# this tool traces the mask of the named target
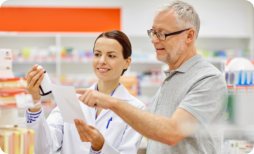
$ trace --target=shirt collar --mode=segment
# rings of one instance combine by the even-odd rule
[[[169,70],[164,71],[165,75],[168,76],[169,76],[174,73],[177,72],[185,73],[187,71],[195,64],[203,58],[199,55],[196,55],[192,57],[182,64],[180,67],[173,71]]]

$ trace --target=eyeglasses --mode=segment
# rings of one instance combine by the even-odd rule
[[[159,40],[164,41],[165,40],[167,36],[176,35],[180,34],[181,33],[190,29],[191,28],[186,28],[188,29],[184,29],[179,31],[168,33],[162,33],[154,31],[153,29],[147,30],[148,35],[151,40],[156,34],[156,36]]]

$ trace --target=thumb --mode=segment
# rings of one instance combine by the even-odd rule
[[[78,94],[82,94],[81,95],[85,93],[87,90],[82,88],[78,88],[77,90],[76,88],[76,93]]]

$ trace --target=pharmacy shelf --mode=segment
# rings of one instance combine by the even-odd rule
[[[241,140],[245,140],[252,141],[254,144],[254,124],[250,125],[247,126],[249,127],[243,127],[236,125],[226,125],[223,132],[224,132],[224,140],[234,139]]]
[[[61,56],[61,51],[63,48],[77,51],[90,52],[91,54],[95,39],[99,33],[36,33],[2,32],[0,35],[0,44],[4,44],[1,48],[9,48],[13,50],[13,52],[18,52],[27,56],[25,51],[31,49],[35,54],[38,50],[39,53],[49,51],[54,54],[54,59],[48,60],[46,59],[33,61],[28,59],[15,61],[13,65],[14,71],[16,74],[23,75],[36,63],[38,63],[45,67],[48,72],[59,78],[63,75],[74,74],[81,74],[88,75],[93,73],[91,60],[82,58],[78,60],[73,59],[67,60]],[[150,72],[158,72],[162,73],[164,65],[156,60],[155,57],[156,57],[153,46],[150,39],[146,36],[138,35],[130,35],[133,50],[132,63],[128,71],[139,74]],[[237,37],[229,36],[210,36],[201,36],[197,41],[197,47],[201,49],[214,50],[234,50],[238,53],[239,49],[241,51],[249,50],[250,38],[249,36],[241,36]],[[225,60],[214,58],[207,59],[223,71]],[[143,86],[147,88],[141,88],[151,97],[158,87],[149,86]],[[45,53],[41,54],[46,57]]]
[[[0,32],[0,40],[1,44],[4,43],[6,48],[11,48],[21,46],[32,46],[49,45],[45,47],[52,45],[70,46],[77,47],[82,47],[92,49],[93,44],[95,39],[99,33],[63,33],[55,32],[57,33],[51,32],[22,32]],[[250,45],[251,41],[251,35],[201,35],[197,40],[197,47],[203,49],[213,50],[226,49],[240,49],[249,50]],[[153,51],[151,42],[147,36],[137,35],[130,35],[130,39],[132,43],[134,51],[136,50]]]

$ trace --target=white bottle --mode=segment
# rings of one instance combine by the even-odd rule
[[[51,87],[52,83],[50,79],[48,74],[44,68],[44,77],[42,81],[40,87],[39,85],[40,91],[40,95],[43,96],[47,96],[51,94],[52,93],[52,89]],[[39,69],[43,69],[40,65],[36,68]]]

